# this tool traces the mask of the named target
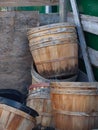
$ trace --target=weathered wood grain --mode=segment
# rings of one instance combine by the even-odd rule
[[[81,15],[83,14],[80,15],[81,21],[83,28],[84,31],[92,33],[98,35],[98,17],[86,15]],[[60,18],[58,13],[55,13],[51,14],[40,14],[39,18],[40,16],[40,25],[44,25],[54,23],[58,23],[59,22],[59,18]],[[74,23],[73,14],[72,13],[68,13],[67,20],[68,22],[73,23]]]
[[[88,78],[90,82],[94,82],[95,81],[93,72],[90,62],[88,53],[87,48],[85,37],[83,31],[83,29],[81,23],[80,16],[77,4],[76,0],[70,0],[70,2],[71,4],[74,17],[74,20],[77,30],[79,41],[79,45],[80,45],[83,57],[85,66],[87,72]]]
[[[23,6],[36,6],[49,5],[57,5],[58,4],[58,0],[0,0],[0,6],[3,7],[10,7],[14,6],[12,7]]]
[[[98,51],[95,50],[89,47],[88,46],[88,50],[90,58],[91,64],[95,66],[96,67],[98,67]]]
[[[98,17],[86,15],[81,15],[83,14],[80,15],[81,21],[83,28],[84,31],[92,33],[98,35]],[[73,14],[72,13],[68,13],[68,21],[72,23],[74,23]]]
[[[87,47],[89,55],[90,61],[92,65],[98,68],[98,50],[93,49],[89,47]],[[79,58],[82,59],[83,59],[81,50],[79,50]]]
[[[83,27],[84,31],[92,33],[96,35],[98,35],[98,17],[86,15],[81,15],[81,18],[82,22],[81,20]],[[57,23],[59,22],[59,14],[55,13],[53,14],[40,14],[40,25],[44,25],[48,24]],[[93,65],[97,67],[98,67],[98,57],[97,59],[98,55],[97,57],[98,53],[98,51],[95,50],[89,47],[88,46],[89,57],[90,55],[90,60],[92,64]],[[68,13],[67,21],[71,23],[74,23],[73,14],[72,13]],[[45,19],[47,20],[44,20]]]
[[[51,122],[52,124],[52,110],[51,106],[50,93],[50,87],[48,83],[35,83],[37,84],[32,84],[29,88],[29,92],[27,100],[27,106],[28,106],[36,110],[37,110],[38,114],[39,112],[39,117],[37,117],[37,124],[41,124],[44,128],[45,127],[52,125]]]
[[[0,104],[0,128],[2,128],[2,130],[23,130],[21,129],[26,130],[32,130],[33,127],[34,129],[36,122],[35,118],[34,118],[28,114],[22,111],[10,106],[4,104]]]
[[[51,91],[51,96],[52,106],[55,128],[59,130],[84,130],[98,128],[98,92],[97,94],[98,83],[96,82],[91,83],[83,82],[84,83],[78,82],[66,82],[68,83],[60,82],[58,83],[54,82],[53,84],[53,81],[50,85]],[[77,121],[78,123],[80,125],[77,125]],[[92,111],[93,110],[95,111]]]
[[[32,67],[30,68],[32,68],[31,72],[32,78],[32,84],[35,83],[39,83],[46,82],[50,83],[51,82],[61,82],[59,81],[63,82],[67,82],[72,81],[70,82],[74,81],[72,82],[76,81],[77,77],[77,75],[71,77],[66,79],[59,79],[61,80],[54,79],[48,80],[50,79],[46,79],[40,75],[38,75],[40,74],[36,72],[34,65],[32,65]]]
[[[69,76],[77,74],[78,61],[78,57],[77,48],[78,50],[77,43],[77,37],[75,27],[73,24],[65,23],[60,23],[56,24],[48,25],[44,26],[35,28],[30,30],[29,33],[28,37],[29,41],[30,50],[32,54],[37,70],[39,73],[41,75],[46,78],[54,77],[65,76],[66,78]]]
[[[67,16],[68,8],[67,10],[68,4],[67,6],[68,0],[59,0],[59,13],[60,17],[59,22],[66,22],[67,20]]]

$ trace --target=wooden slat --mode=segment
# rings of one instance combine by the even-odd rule
[[[29,129],[27,130],[31,129],[30,130],[35,127],[35,118],[34,118],[28,114],[23,111],[19,110],[15,108],[4,104],[0,104],[0,111],[2,111],[2,114],[0,116],[0,130],[25,130]],[[2,102],[2,99],[1,100]]]
[[[77,30],[79,37],[79,41],[82,52],[83,57],[86,69],[89,81],[90,82],[96,81],[94,79],[93,71],[89,60],[89,56],[87,50],[86,42],[83,31],[81,24],[81,21],[79,15],[79,11],[77,5],[76,0],[70,0],[70,1],[72,8],[73,11],[75,24],[77,28]]]
[[[92,33],[98,35],[98,17],[86,15],[82,15],[81,13],[80,17],[81,15],[81,20],[83,28],[84,31]],[[40,25],[44,25],[48,24],[55,23],[59,22],[59,14],[56,13],[52,14],[40,14],[39,18],[40,16]],[[71,23],[74,23],[74,21],[72,13],[68,13],[67,21]]]
[[[82,26],[83,26],[83,30],[94,34],[98,35],[98,17],[86,15],[81,15],[83,14],[80,15]],[[73,14],[72,13],[68,13],[68,21],[72,23],[74,23]]]
[[[21,6],[36,6],[49,5],[57,5],[58,4],[58,0],[0,0],[0,7],[10,7],[14,6],[12,7],[16,6],[14,7]]]
[[[98,67],[98,51],[95,50],[89,47],[88,46],[88,50],[90,58],[91,64],[95,66],[96,67]]]
[[[68,5],[67,4],[68,0],[59,0],[59,13],[60,17],[59,22],[66,22],[67,20],[67,11],[68,11],[67,7]]]
[[[90,59],[91,64],[96,67],[98,68],[98,50],[93,49],[89,47],[87,47]],[[84,58],[81,56],[82,54],[81,50],[79,50],[79,58],[82,59]]]

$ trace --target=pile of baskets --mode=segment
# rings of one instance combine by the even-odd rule
[[[53,82],[49,84],[47,83],[42,83],[32,84],[29,88],[29,92],[27,100],[27,105],[32,108],[36,110],[39,114],[39,117],[35,118],[37,119],[37,125],[41,125],[44,130],[47,127],[52,127],[57,129],[55,130],[89,130],[98,128],[98,95],[97,90],[98,86],[98,82],[87,83],[83,82]]]
[[[47,83],[56,82],[61,82],[76,81],[78,73],[78,42],[76,30],[74,25],[69,23],[55,23],[57,24],[53,24],[32,28],[28,33],[29,45],[33,60],[33,63],[31,67],[32,80],[32,84],[29,89],[29,94],[27,100],[27,106],[28,106],[34,109],[38,112],[40,116],[38,117],[37,118],[37,125],[41,125],[42,127],[46,128],[47,126],[54,127],[52,111],[52,108],[50,96],[50,85]]]

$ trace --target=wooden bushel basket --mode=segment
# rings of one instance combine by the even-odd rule
[[[33,129],[36,125],[36,121],[35,117],[39,115],[35,112],[37,111],[33,111],[34,115],[33,117],[31,113],[29,113],[29,110],[31,110],[31,108],[29,108],[17,102],[15,102],[12,100],[6,98],[0,97],[0,130],[32,130],[32,127]],[[22,109],[24,110],[21,110]]]
[[[78,76],[76,75],[73,76],[69,78],[63,79],[47,79],[43,77],[39,74],[38,75],[38,71],[37,73],[34,67],[34,65],[31,66],[32,70],[31,68],[32,81],[32,85],[34,83],[43,83],[48,82],[46,83],[57,82],[67,82],[71,81],[69,82],[75,81],[76,81],[76,80]]]
[[[75,26],[71,24],[67,23],[55,23],[57,24],[52,24],[44,26],[38,27],[32,29],[28,32],[28,36],[29,42],[30,50],[32,54],[38,73],[45,78],[49,78],[66,76],[66,78],[73,75],[77,74],[78,66],[78,55],[77,36],[75,28]]]
[[[52,116],[51,111],[52,113],[51,107],[50,92],[49,84],[47,83],[38,83],[31,85],[29,89],[29,95],[27,99],[27,106],[31,107],[32,108],[33,108],[38,111],[39,115],[36,119],[37,119],[37,125],[41,124],[41,126],[46,127],[48,127],[52,125]]]
[[[98,83],[94,82],[95,83],[88,83],[72,82],[74,83],[69,82],[65,83],[60,82],[58,83],[51,83],[50,88],[51,86],[51,99],[53,112],[54,124],[57,130],[88,130],[97,129],[98,127]]]

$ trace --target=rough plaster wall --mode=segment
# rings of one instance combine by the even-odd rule
[[[12,88],[21,91],[24,95],[26,92],[27,87],[31,84],[31,76],[30,72],[32,59],[29,49],[27,35],[26,35],[28,28],[34,27],[38,25],[39,21],[39,17],[37,12],[28,11],[30,12],[21,11],[23,12],[0,12],[0,88]]]

